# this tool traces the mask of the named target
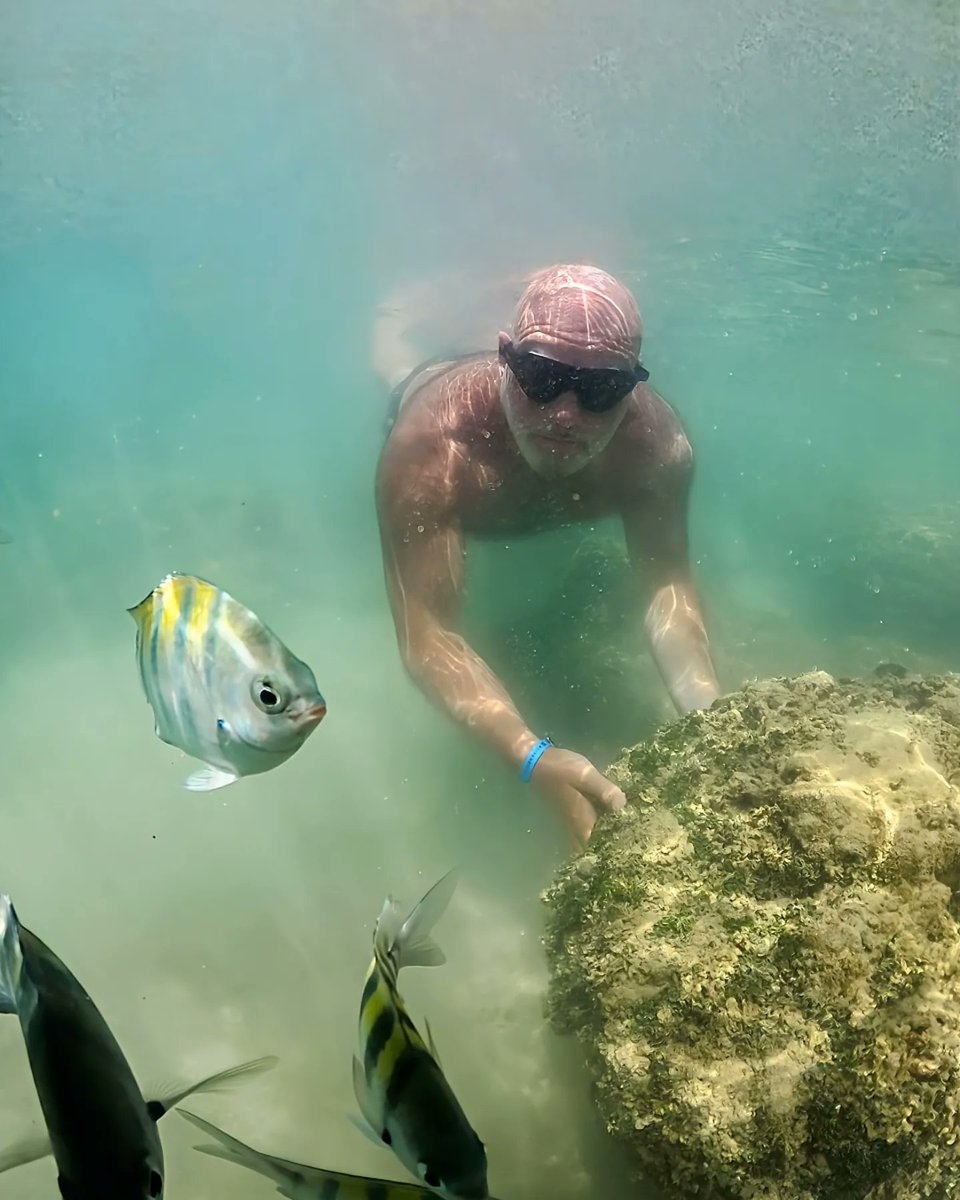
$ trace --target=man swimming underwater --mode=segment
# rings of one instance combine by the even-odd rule
[[[377,502],[386,582],[401,655],[407,671],[427,696],[494,749],[556,807],[580,845],[587,841],[599,811],[624,806],[624,793],[579,752],[544,743],[525,723],[503,683],[457,631],[467,537],[512,537],[619,513],[634,574],[638,605],[659,671],[679,712],[707,707],[720,694],[687,551],[687,502],[692,473],[692,450],[674,411],[646,382],[648,374],[639,361],[643,322],[630,291],[607,273],[588,265],[558,265],[531,277],[516,308],[512,337],[501,331],[498,351],[429,364],[413,372],[396,391],[397,414],[377,468]]]

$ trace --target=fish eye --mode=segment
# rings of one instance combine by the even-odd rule
[[[149,1181],[149,1189],[148,1194],[151,1200],[161,1196],[163,1188],[163,1182],[160,1174],[156,1170],[150,1172]]]
[[[251,691],[254,701],[264,712],[271,713],[281,712],[286,706],[286,700],[280,689],[268,678],[257,678],[253,683]]]

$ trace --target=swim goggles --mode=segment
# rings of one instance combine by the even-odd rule
[[[603,413],[609,411],[628,395],[637,383],[649,379],[649,373],[639,362],[631,369],[587,368],[573,367],[533,351],[519,350],[509,341],[499,351],[523,392],[534,402],[543,405],[552,403],[564,392],[571,391],[575,393],[582,408],[592,413]]]

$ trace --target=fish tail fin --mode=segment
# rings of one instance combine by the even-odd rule
[[[290,1166],[283,1161],[257,1151],[208,1122],[186,1110],[178,1109],[178,1114],[201,1130],[204,1134],[213,1139],[213,1144],[201,1144],[194,1147],[198,1151],[247,1168],[261,1174],[279,1185],[289,1186],[294,1173],[290,1170]],[[282,1191],[285,1196],[291,1193]]]
[[[17,921],[11,898],[3,893],[0,897],[0,1013],[13,1014],[18,1013],[17,996],[19,991],[23,960]]]
[[[199,1151],[248,1167],[272,1178],[273,1176],[270,1166],[259,1153],[217,1127],[186,1110],[180,1108],[177,1114],[197,1127],[205,1134],[214,1140],[215,1145],[203,1145],[195,1147]]]
[[[189,1096],[201,1092],[207,1093],[221,1090],[227,1085],[238,1079],[268,1071],[277,1065],[278,1058],[274,1056],[266,1056],[229,1068],[190,1085],[176,1084],[163,1089],[157,1097],[146,1101],[149,1114],[156,1121],[167,1112]]]
[[[405,966],[434,966],[443,964],[446,960],[444,953],[429,934],[447,907],[457,883],[458,874],[454,868],[445,874],[426,894],[398,927],[399,909],[388,899],[378,921],[374,940],[377,949],[393,957],[398,971]]]

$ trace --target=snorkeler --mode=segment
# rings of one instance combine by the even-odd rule
[[[498,351],[427,363],[411,373],[394,390],[394,420],[377,469],[377,503],[387,588],[404,666],[426,695],[491,747],[555,806],[580,844],[587,841],[599,811],[623,807],[625,795],[582,754],[552,744],[528,728],[503,683],[457,631],[467,536],[514,536],[620,514],[635,578],[637,602],[659,671],[679,712],[707,707],[720,694],[687,549],[687,501],[692,475],[692,450],[674,411],[646,382],[648,374],[639,361],[643,322],[630,291],[607,273],[587,265],[558,265],[536,273],[528,282],[516,310],[512,337],[501,331]]]

